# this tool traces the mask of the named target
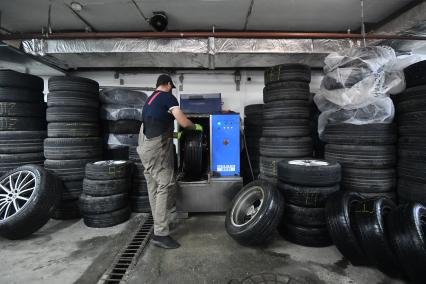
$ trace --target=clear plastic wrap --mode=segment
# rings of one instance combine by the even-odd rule
[[[123,89],[117,88],[110,88],[108,89],[103,89],[100,93],[100,99],[103,104],[115,104],[134,107],[134,106],[143,107],[146,101],[148,96],[143,92],[132,90]]]
[[[108,146],[108,148],[116,148],[116,146],[137,146],[138,144],[138,134],[109,134],[106,138]]]
[[[397,94],[405,89],[405,82],[403,68],[418,61],[417,56],[406,56],[398,58],[394,50],[389,47],[376,46],[370,47],[349,49],[338,53],[332,53],[326,57],[324,70],[325,74],[321,84],[320,91],[314,96],[314,101],[321,112],[318,122],[318,131],[321,136],[328,122],[336,122],[356,124],[391,123],[394,117],[394,105],[388,94]]]
[[[121,120],[135,120],[142,121],[142,113],[143,107],[132,107],[123,105],[111,104],[105,104],[101,106],[101,118],[105,120],[110,120],[114,121]]]

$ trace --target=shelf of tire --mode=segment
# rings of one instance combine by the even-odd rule
[[[265,87],[263,91],[263,101],[264,99],[263,113],[262,136],[260,140],[260,157],[259,159],[260,177],[277,185],[277,163],[283,159],[308,157],[312,157],[313,153],[310,123],[310,116],[311,110],[309,98],[310,97],[309,84],[311,77],[310,67],[302,64],[285,64],[272,67],[265,71]]]
[[[398,179],[397,192],[400,203],[413,202],[420,202],[426,206],[426,145],[425,141],[426,135],[426,61],[423,61],[408,67],[405,72],[407,83],[407,88],[404,93],[396,95],[396,116],[398,124],[399,139],[398,140]]]
[[[324,134],[324,139],[326,143],[325,150],[325,159],[331,161],[336,161],[340,163],[342,167],[342,181],[341,185],[343,190],[357,192],[366,197],[387,197],[396,201],[396,195],[395,191],[396,187],[396,143],[397,137],[395,124],[378,124],[360,125],[346,124],[342,124],[328,124],[325,129]]]
[[[89,227],[100,228],[113,226],[127,221],[130,217],[131,211],[129,205],[130,175],[131,171],[131,163],[123,160],[108,160],[106,161],[99,161],[91,163],[87,163],[85,169],[85,177],[83,183],[83,192],[80,196],[79,203],[80,210],[85,224]]]
[[[59,219],[67,219],[80,218],[80,214],[78,204],[78,199],[82,192],[86,164],[95,161],[101,160],[103,155],[102,140],[100,136],[99,117],[99,86],[97,82],[86,78],[57,76],[50,78],[48,83],[49,93],[47,96],[47,104],[46,119],[48,123],[48,137],[44,142],[45,168],[52,172],[62,180],[64,184],[64,189],[61,200],[53,217]]]
[[[46,109],[43,92],[44,84],[43,79],[32,75],[20,73],[9,70],[0,70],[0,176],[13,169],[26,164],[30,164],[43,165],[44,161],[43,150],[43,142],[46,137],[46,119],[45,121]]]

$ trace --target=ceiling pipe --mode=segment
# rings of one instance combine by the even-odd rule
[[[337,33],[308,33],[286,32],[67,32],[65,33],[39,34],[16,34],[0,35],[0,40],[14,40],[37,39],[100,39],[123,38],[207,38],[211,37],[220,38],[234,38],[257,39],[363,39],[363,35],[358,33],[357,34]],[[383,34],[366,34],[366,39],[379,40],[426,40],[426,36],[399,35]]]

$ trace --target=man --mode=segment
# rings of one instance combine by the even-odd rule
[[[202,131],[201,125],[192,123],[180,109],[177,99],[172,95],[171,90],[175,87],[170,76],[162,74],[157,78],[156,90],[148,99],[143,109],[143,122],[139,136],[139,146],[137,150],[145,169],[144,174],[147,182],[150,205],[154,220],[154,234],[152,238],[153,244],[163,248],[172,249],[180,247],[179,243],[169,236],[169,219],[168,204],[169,194],[174,190],[175,184],[174,161],[173,133],[174,127],[174,118],[183,128]]]

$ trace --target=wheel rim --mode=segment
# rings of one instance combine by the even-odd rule
[[[94,165],[108,166],[115,165],[121,165],[126,163],[126,161],[122,160],[109,160],[105,161],[99,161],[94,163]]]
[[[324,161],[316,160],[293,160],[288,162],[289,164],[303,166],[325,166],[329,165],[329,163]]]
[[[264,196],[264,191],[262,187],[258,186],[254,186],[245,191],[236,201],[231,212],[231,221],[234,226],[239,227],[243,226],[249,223],[259,212],[263,204]]]
[[[22,170],[13,173],[5,178],[0,183],[0,221],[4,221],[11,217],[22,210],[25,205],[27,204],[35,190],[36,184],[36,177],[34,173],[30,171],[26,170]]]

